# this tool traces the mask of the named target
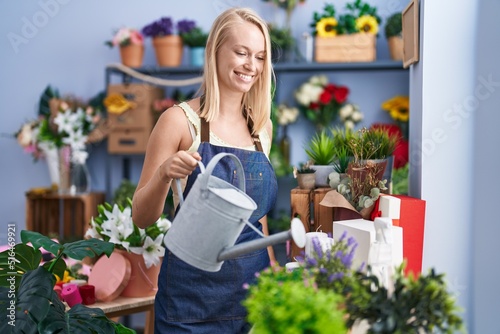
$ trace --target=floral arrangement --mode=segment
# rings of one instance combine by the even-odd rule
[[[278,123],[278,124],[282,126],[286,126],[293,123],[297,120],[299,114],[299,110],[295,107],[291,107],[284,103],[280,103],[282,104],[279,104],[276,111],[276,115]]]
[[[363,115],[358,105],[350,103],[347,103],[341,107],[339,111],[339,117],[345,128],[348,129],[352,130],[357,124],[363,120]]]
[[[38,115],[38,119],[29,121],[22,125],[20,129],[14,135],[20,145],[27,153],[31,153],[36,161],[44,155],[44,151],[65,146],[69,146],[75,152],[81,152],[85,150],[86,143],[101,139],[103,139],[94,133],[103,121],[103,114],[100,107],[82,101],[73,97],[69,97],[61,98],[57,90],[53,88],[49,85],[44,91],[41,97]],[[86,159],[86,152],[79,155],[79,159]]]
[[[325,4],[324,8],[322,13],[314,12],[313,15],[313,21],[310,26],[313,28],[314,34],[321,37],[334,37],[338,35],[360,33],[366,33],[376,35],[378,34],[381,19],[377,14],[377,9],[364,2],[361,0],[355,0],[354,2],[346,4],[346,13],[338,16],[335,8],[333,4]]]
[[[357,333],[354,326],[363,320],[368,326],[367,333],[429,333],[437,331],[444,333],[452,333],[464,330],[463,321],[460,317],[460,310],[453,295],[448,291],[443,274],[438,274],[432,269],[427,273],[421,273],[416,279],[413,275],[404,276],[404,264],[397,268],[392,279],[394,283],[393,287],[385,287],[371,271],[371,267],[363,265],[359,268],[353,268],[353,261],[358,242],[344,233],[329,249],[323,249],[318,239],[313,237],[313,255],[297,258],[298,268],[290,272],[276,265],[259,272],[255,281],[244,286],[248,289],[248,295],[242,304],[247,308],[249,321],[253,326],[253,333],[345,333],[347,328]]]
[[[110,47],[118,47],[116,46],[124,47],[132,44],[139,45],[144,45],[143,36],[138,30],[131,28],[123,27],[118,30],[111,41],[107,41],[104,43]]]
[[[90,227],[86,232],[85,237],[99,239],[113,243],[120,249],[137,254],[142,255],[147,268],[160,263],[160,258],[164,256],[165,248],[164,237],[171,226],[171,222],[162,216],[153,224],[145,229],[138,228],[132,221],[131,200],[128,198],[128,205],[124,206],[115,203],[113,206],[106,202],[98,206],[99,215],[91,220]]]
[[[180,20],[177,25],[177,29],[182,39],[184,44],[190,47],[205,47],[208,37],[208,33],[204,32],[202,28],[196,25],[196,22],[191,20]]]
[[[347,100],[349,93],[348,87],[341,85],[336,85],[328,82],[328,78],[324,75],[314,75],[306,82],[301,85],[294,93],[295,98],[301,107],[305,117],[315,125],[318,129],[322,129],[337,119],[341,108],[343,107]]]
[[[402,134],[405,139],[408,139],[408,133],[409,111],[409,96],[395,96],[387,100],[382,103],[381,108],[387,112],[399,127],[401,130]]]

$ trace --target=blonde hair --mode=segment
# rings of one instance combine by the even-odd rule
[[[259,133],[265,126],[270,117],[272,98],[272,86],[271,81],[275,79],[274,73],[272,69],[271,58],[271,45],[269,33],[266,23],[252,9],[246,8],[230,8],[218,16],[214,22],[208,37],[205,53],[204,76],[199,92],[205,95],[205,103],[201,107],[201,116],[206,118],[209,122],[217,117],[220,109],[220,96],[218,79],[217,74],[217,67],[216,56],[219,49],[226,40],[235,24],[243,22],[249,22],[257,26],[264,36],[266,52],[265,60],[263,70],[259,77],[252,87],[249,92],[245,93],[242,100],[242,109],[247,108],[247,117],[251,117],[253,121],[253,134]]]

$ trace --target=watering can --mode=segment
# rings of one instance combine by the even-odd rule
[[[273,245],[292,239],[300,248],[305,246],[305,229],[299,218],[292,219],[290,230],[268,236],[264,236],[258,229],[249,222],[249,218],[257,207],[256,203],[245,192],[245,176],[243,167],[238,157],[230,153],[219,153],[212,158],[205,169],[203,162],[198,162],[201,171],[184,201],[180,181],[176,179],[176,185],[180,200],[180,207],[165,238],[166,246],[176,257],[197,268],[205,271],[216,272],[220,270],[224,261]],[[225,157],[230,158],[234,161],[238,175],[238,188],[211,174],[219,161]],[[236,241],[246,224],[256,231],[262,238],[234,245]]]

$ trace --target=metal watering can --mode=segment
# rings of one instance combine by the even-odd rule
[[[234,154],[226,153],[219,153],[213,157],[205,169],[203,163],[199,162],[201,171],[184,202],[180,181],[176,179],[176,185],[181,205],[165,238],[166,245],[171,252],[185,262],[201,270],[213,272],[219,271],[224,261],[276,244],[292,239],[300,248],[305,246],[305,230],[301,221],[297,218],[292,219],[290,230],[275,234],[266,237],[253,225],[248,220],[258,205],[245,192],[245,176],[242,164]],[[225,157],[229,157],[234,161],[239,178],[238,187],[212,175],[213,170],[219,161]],[[246,224],[264,238],[258,239],[234,245]]]

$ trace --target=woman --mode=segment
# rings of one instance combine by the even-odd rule
[[[168,109],[162,114],[150,136],[141,177],[133,201],[133,221],[143,228],[155,222],[162,212],[166,196],[173,179],[188,179],[183,193],[186,197],[200,170],[196,168],[199,160],[206,165],[214,155],[223,152],[233,153],[239,158],[245,171],[246,192],[259,205],[249,220],[253,225],[267,234],[266,215],[274,205],[278,185],[268,157],[271,145],[272,125],[270,119],[272,70],[270,56],[270,38],[265,22],[251,9],[233,8],[225,11],[214,21],[207,43],[203,82],[200,88],[201,96]],[[247,332],[249,328],[245,321],[246,312],[240,303],[246,296],[242,285],[253,281],[255,273],[267,267],[274,256],[270,247],[223,263],[220,272],[204,272],[185,263],[166,250],[159,278],[159,286],[155,303],[155,333],[238,333]],[[259,238],[257,233],[247,226],[238,238],[237,243]],[[236,185],[233,174],[221,168],[213,174]]]

